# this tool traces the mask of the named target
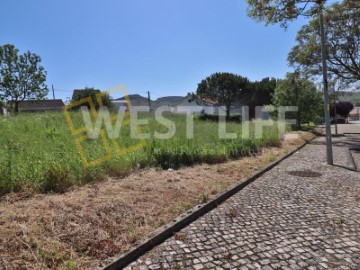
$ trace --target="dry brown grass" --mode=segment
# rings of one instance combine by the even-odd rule
[[[214,165],[198,165],[174,171],[164,171],[153,169],[140,170],[125,178],[121,179],[110,178],[104,182],[82,187],[62,195],[39,195],[27,197],[25,193],[10,194],[2,198],[0,202],[0,269],[87,269],[95,266],[105,259],[128,250],[138,241],[153,231],[158,227],[168,222],[176,216],[206,199],[210,199],[233,184],[248,176],[303,143],[305,139],[311,139],[313,135],[309,133],[301,132],[299,139],[288,138],[283,141],[281,148],[271,148],[256,156]]]

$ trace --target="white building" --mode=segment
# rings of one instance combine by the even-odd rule
[[[118,111],[125,112],[133,110],[136,110],[136,107],[141,107],[141,111],[150,112],[150,110],[149,106],[138,106],[131,104],[126,100],[112,100],[111,102],[113,106],[115,111],[118,112]]]
[[[121,111],[123,112],[128,111],[129,105],[127,100],[111,100],[111,104],[112,104],[114,109],[116,112]]]
[[[1,108],[0,106],[0,115],[8,116],[9,114],[6,108]]]
[[[352,111],[349,114],[349,121],[360,121],[360,107],[354,107]]]
[[[194,100],[190,98],[186,98],[180,103],[175,106],[171,107],[170,106],[170,111],[174,113],[187,114],[185,113],[204,114],[202,113],[209,114],[215,114],[216,112],[216,107],[212,105],[198,105],[195,100]]]

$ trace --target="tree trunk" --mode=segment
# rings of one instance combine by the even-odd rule
[[[14,104],[14,110],[15,114],[18,114],[19,110],[19,104],[20,102],[19,101],[15,101]]]
[[[230,105],[226,105],[226,118],[229,119],[230,117]]]

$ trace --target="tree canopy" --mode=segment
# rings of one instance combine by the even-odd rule
[[[232,106],[239,102],[249,84],[249,80],[242,76],[230,73],[215,73],[200,82],[196,91],[196,96],[201,99],[209,101],[217,104],[218,105],[224,105],[226,108],[226,116],[229,117],[230,115],[230,110]]]
[[[350,102],[343,102],[339,101],[341,102],[337,102],[335,106],[336,106],[336,114],[337,114],[346,119],[351,111],[352,111],[354,107],[352,103]],[[333,104],[331,104],[331,106],[330,111],[332,116],[335,116],[335,112]]]
[[[277,79],[273,78],[266,77],[259,81],[250,82],[249,87],[246,88],[245,92],[240,102],[244,105],[249,106],[249,117],[254,119],[255,115],[255,106],[261,106],[268,105],[272,104],[272,96],[275,90],[277,82]]]
[[[324,19],[327,31],[328,65],[329,74],[347,81],[352,82],[360,80],[360,8],[355,8],[353,4],[346,0],[340,3],[335,3],[328,7],[325,12]],[[296,36],[297,44],[290,52],[288,58],[290,64],[300,70],[311,76],[316,75],[320,75],[322,70],[321,57],[321,44],[318,36],[319,20],[316,18],[311,20],[308,24],[303,26]]]
[[[0,99],[4,101],[10,102],[13,107],[15,112],[18,112],[18,106],[21,101],[31,99],[44,99],[48,92],[47,84],[45,84],[46,78],[46,72],[42,66],[40,66],[41,58],[37,55],[30,52],[29,51],[19,56],[19,50],[13,45],[7,44],[0,47]]]
[[[317,13],[315,4],[325,4],[328,0],[247,0],[248,6],[248,15],[253,18],[259,21],[263,21],[268,24],[280,23],[283,27],[287,27],[288,22],[290,22],[296,19],[300,16],[313,16]],[[359,8],[360,4],[358,0],[344,0],[348,7],[355,8]]]
[[[284,106],[296,106],[298,109],[298,111],[294,113],[290,113],[297,121],[297,127],[300,128],[301,124],[317,120],[320,116],[322,111],[322,97],[321,92],[317,91],[315,84],[310,81],[306,79],[301,77],[299,73],[295,72],[293,73],[287,73],[285,80],[279,80],[276,87],[273,97],[273,104],[275,107]]]
[[[92,87],[85,87],[84,89],[80,89],[74,90],[71,102],[74,102],[82,100],[86,98],[90,97],[94,103],[95,109],[98,109],[100,105],[96,96],[101,93],[101,91]],[[111,107],[111,100],[109,94],[105,93],[106,94],[102,95],[102,100],[103,106]],[[83,104],[83,105],[72,107],[75,109],[79,108],[81,106],[85,106],[89,107],[89,104]]]
[[[288,22],[292,21],[296,19],[301,15],[310,16],[314,14],[314,10],[311,6],[312,3],[316,3],[316,0],[252,0],[247,0],[248,4],[249,4],[248,13],[249,16],[260,21],[264,21],[267,25],[269,24],[280,23],[283,27],[287,27]],[[322,1],[325,2],[325,0]]]

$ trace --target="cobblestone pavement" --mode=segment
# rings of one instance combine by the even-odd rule
[[[318,138],[268,172],[221,205],[188,226],[171,238],[149,252],[125,269],[242,269],[349,269],[360,269],[360,173],[345,168],[353,167],[348,147],[359,142],[360,136],[334,138],[334,160],[337,166],[327,166],[325,158],[324,138]],[[307,177],[296,176],[292,171],[310,171],[317,173],[304,173]]]

